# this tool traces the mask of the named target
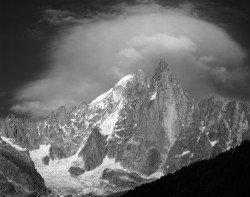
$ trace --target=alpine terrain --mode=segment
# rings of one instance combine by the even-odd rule
[[[188,95],[172,76],[165,61],[161,60],[151,80],[141,69],[135,74],[128,75],[123,78],[112,88],[88,104],[83,103],[67,111],[63,105],[56,112],[52,112],[45,118],[35,118],[27,119],[15,118],[12,114],[0,120],[0,196],[24,196],[33,193],[38,195],[81,196],[86,194],[102,196],[131,189],[144,183],[150,182],[197,161],[208,159],[237,146],[246,140],[250,140],[250,103],[232,99],[228,99],[214,96],[196,101]]]

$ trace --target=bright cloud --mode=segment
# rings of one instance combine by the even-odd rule
[[[155,4],[149,4],[145,5],[130,7],[122,7],[122,13],[118,14],[102,15],[102,17],[87,21],[84,19],[78,20],[77,24],[63,31],[59,32],[57,38],[52,42],[51,69],[38,80],[28,84],[19,91],[16,96],[18,105],[12,107],[13,110],[21,112],[28,112],[34,115],[44,115],[62,105],[70,106],[78,104],[84,101],[89,102],[100,94],[111,88],[120,77],[130,73],[135,73],[137,69],[141,68],[151,76],[160,59],[166,59],[175,77],[197,98],[212,94],[218,93],[217,83],[221,87],[238,79],[240,73],[238,68],[244,60],[245,55],[241,47],[230,38],[224,30],[213,24],[200,20],[193,14],[192,6],[183,6],[178,9],[165,8]]]

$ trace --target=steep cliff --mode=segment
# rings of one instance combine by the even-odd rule
[[[0,138],[0,196],[8,196],[6,195],[15,196],[24,196],[30,193],[35,192],[40,195],[44,195],[47,194],[47,189],[45,185],[44,180],[41,176],[36,170],[33,162],[30,157],[28,152],[13,147],[4,141]]]

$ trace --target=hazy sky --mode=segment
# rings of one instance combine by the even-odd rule
[[[229,0],[226,4],[220,1],[117,1],[90,1],[42,1],[23,1],[17,4],[1,4],[1,38],[1,59],[0,110],[1,116],[6,116],[9,112],[21,115],[44,116],[62,105],[71,106],[90,101],[113,86],[119,79],[127,74],[136,72],[139,68],[144,70],[148,75],[152,75],[160,59],[166,59],[174,76],[192,96],[198,99],[212,94],[250,100],[249,86],[250,82],[249,51],[250,45],[249,32],[249,24],[250,20],[247,2],[237,3]]]

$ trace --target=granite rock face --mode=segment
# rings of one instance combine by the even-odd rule
[[[82,159],[82,162],[75,162],[73,166],[69,169],[72,171],[76,171],[81,172],[76,174],[82,174],[86,171],[89,171],[94,169],[102,164],[105,156],[106,150],[106,137],[101,135],[98,129],[99,128],[93,128],[93,129],[86,143],[79,153],[77,157]],[[80,167],[81,165],[81,169]]]
[[[73,166],[71,167],[70,167],[68,171],[69,171],[70,175],[73,177],[77,177],[85,172],[85,170],[79,167],[75,167]]]
[[[123,188],[133,188],[137,186],[143,182],[144,181],[138,174],[134,173],[130,173],[123,170],[113,170],[108,168],[104,170],[101,178],[104,180],[109,181],[109,183],[117,186]]]
[[[35,170],[34,164],[30,157],[28,153],[23,151],[19,151],[11,146],[0,138],[0,185],[2,195],[19,194],[19,196],[23,196],[32,192],[36,192],[40,194],[47,194],[47,189],[45,185],[44,181],[40,174]]]
[[[204,159],[208,159],[237,146],[244,140],[249,140],[247,136],[250,131],[248,123],[250,120],[249,115],[250,111],[250,107],[249,103],[235,100],[228,100],[214,97],[210,97],[200,101],[195,107],[194,112],[190,115],[189,122],[184,127],[184,128],[176,142],[172,148],[166,161],[165,168],[165,173],[172,172],[190,163]]]
[[[78,109],[73,108],[70,113],[66,113],[65,107],[60,107],[56,113],[52,112],[45,118],[34,118],[28,119],[16,118],[12,115],[10,115],[5,118],[0,119],[0,135],[7,138],[13,139],[15,144],[30,151],[39,149],[40,145],[51,145],[49,156],[51,160],[58,159],[66,158],[76,153],[83,139],[89,133],[85,132],[81,132],[86,128],[84,128],[83,119],[85,112],[85,105],[81,104]]]
[[[48,156],[46,156],[42,158],[42,161],[44,165],[49,165],[50,157]]]
[[[137,171],[146,175],[150,175],[159,170],[169,151],[174,144],[180,134],[182,129],[182,125],[186,124],[188,116],[194,105],[194,100],[190,98],[176,82],[172,77],[168,69],[168,65],[162,60],[158,66],[151,81],[148,79],[143,71],[139,71],[128,85],[125,94],[126,99],[128,102],[123,112],[128,116],[120,122],[117,122],[117,126],[123,128],[127,128],[127,130],[120,130],[120,136],[127,136],[118,142],[122,147],[118,153],[117,160],[121,162],[124,167],[133,170]],[[125,132],[131,134],[128,136],[124,135]],[[128,128],[130,132],[127,132]],[[113,148],[116,145],[112,145]]]
[[[0,174],[0,195],[3,196],[13,196],[16,192],[15,187],[11,184],[12,183],[8,181],[7,178],[5,178],[3,174]]]

